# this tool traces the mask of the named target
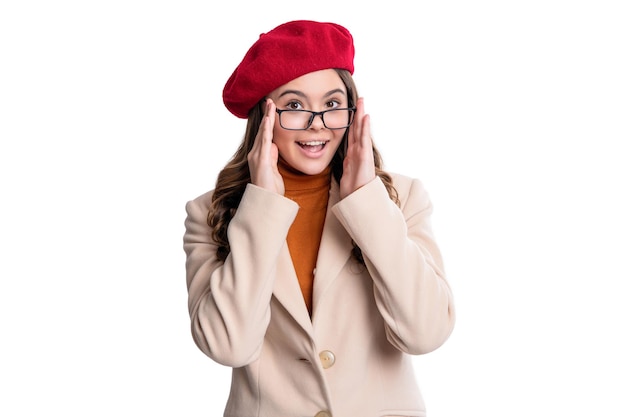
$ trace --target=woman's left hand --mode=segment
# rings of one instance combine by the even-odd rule
[[[354,121],[352,125],[349,129],[346,155],[343,162],[343,174],[340,183],[340,196],[342,199],[371,181],[375,178],[375,169],[372,140],[370,132],[370,119],[369,115],[364,114],[364,102],[363,98],[359,98],[357,102],[357,109],[354,116]]]

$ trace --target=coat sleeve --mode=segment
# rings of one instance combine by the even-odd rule
[[[280,251],[284,244],[288,230],[298,210],[297,204],[281,196],[248,184],[237,211],[228,227],[228,235],[231,252],[223,263],[216,258],[216,246],[211,236],[212,231],[207,222],[208,208],[210,204],[210,193],[187,203],[183,245],[186,256],[186,274],[188,294],[188,304],[193,340],[202,351],[217,362],[232,367],[239,367],[250,363],[258,357],[270,318],[270,302],[275,278],[276,264]]]
[[[361,248],[367,268],[374,282],[375,300],[385,323],[388,340],[398,349],[411,354],[423,354],[436,349],[447,340],[454,326],[455,314],[452,293],[444,273],[442,258],[431,229],[430,218],[432,207],[429,197],[419,180],[402,177],[394,178],[394,183],[400,195],[401,208],[391,200],[382,181],[378,178],[346,197],[333,207],[333,211],[357,245]]]

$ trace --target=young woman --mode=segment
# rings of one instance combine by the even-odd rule
[[[184,241],[192,334],[197,346],[216,362],[233,368],[231,391],[224,415],[230,417],[348,417],[425,416],[425,408],[414,376],[410,355],[427,353],[439,347],[450,336],[455,320],[453,302],[429,219],[433,207],[420,181],[383,171],[380,154],[371,142],[369,118],[352,80],[354,51],[351,33],[337,24],[293,20],[259,36],[224,87],[223,102],[235,116],[249,120],[242,144],[218,176],[215,189],[187,203]]]

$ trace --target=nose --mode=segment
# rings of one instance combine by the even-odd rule
[[[323,119],[323,113],[315,113],[313,114],[312,114],[310,123],[309,128],[315,130],[319,130],[326,127],[325,126]]]

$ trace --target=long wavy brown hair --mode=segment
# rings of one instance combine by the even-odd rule
[[[228,225],[235,214],[240,202],[246,186],[251,180],[247,157],[252,148],[262,120],[265,100],[261,100],[249,113],[246,131],[242,142],[233,156],[218,175],[207,219],[208,224],[212,229],[212,237],[217,245],[217,257],[223,262],[230,252],[230,247],[227,234]],[[399,204],[397,192],[393,185],[391,176],[382,169],[383,165],[381,155],[373,144],[374,162],[377,176],[382,180],[390,197],[395,203]],[[348,130],[347,130],[330,164],[332,177],[339,183],[343,173],[343,161],[346,154]],[[355,83],[350,73],[346,70],[336,69],[347,90],[348,100],[348,106],[356,106],[358,95]],[[353,242],[353,256],[358,262],[363,263],[363,258],[360,248]]]

